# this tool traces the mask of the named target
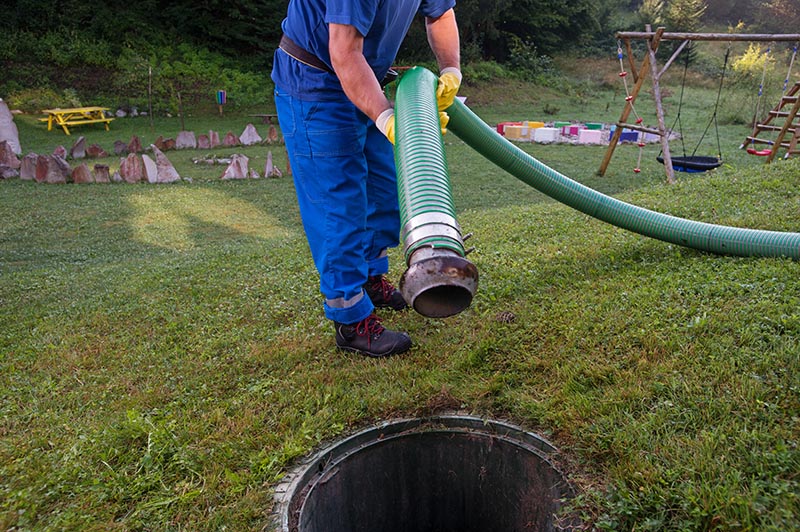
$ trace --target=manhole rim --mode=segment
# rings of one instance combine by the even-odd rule
[[[338,441],[325,444],[322,448],[301,459],[283,478],[275,488],[270,531],[290,532],[291,508],[295,494],[307,496],[315,477],[323,477],[329,469],[355,453],[381,441],[401,437],[412,433],[431,432],[478,433],[488,436],[500,437],[535,454],[549,465],[563,479],[567,492],[574,493],[573,487],[564,474],[551,459],[558,451],[555,446],[542,436],[524,429],[510,422],[469,415],[445,414],[432,416],[412,418],[398,418],[381,422],[362,429]]]

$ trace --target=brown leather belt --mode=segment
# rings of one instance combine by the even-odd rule
[[[335,72],[325,63],[313,54],[304,49],[298,45],[288,37],[286,35],[282,35],[279,45],[279,48],[292,58],[300,62],[309,66],[335,75]],[[398,78],[398,73],[390,68],[385,77],[380,82],[381,87],[384,87],[393,81]]]
[[[296,60],[309,66],[329,73],[334,74],[334,71],[320,59],[311,53],[302,48],[285,35],[282,35],[279,45],[279,48]]]

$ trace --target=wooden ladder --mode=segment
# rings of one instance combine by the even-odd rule
[[[766,144],[772,146],[766,161],[768,163],[772,161],[780,148],[787,148],[787,157],[793,153],[798,153],[797,146],[798,133],[800,133],[800,123],[796,123],[800,109],[800,82],[796,82],[781,98],[777,105],[769,112],[765,122],[756,124],[752,136],[748,136],[740,147],[742,150],[751,144]],[[759,134],[768,131],[778,131],[778,136],[774,141],[763,138],[759,138]],[[781,126],[772,121],[782,117],[784,121]],[[786,106],[791,106],[788,110],[784,110]]]

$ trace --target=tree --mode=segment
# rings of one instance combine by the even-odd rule
[[[524,42],[532,42],[542,53],[550,53],[579,45],[590,39],[599,26],[595,2],[588,0],[573,0],[569,3],[558,0],[459,0],[456,7],[456,13],[463,40],[466,44],[478,44],[481,48],[484,57],[504,61],[508,58],[510,49],[510,36],[515,36]]]
[[[637,17],[640,21],[642,26],[650,23],[653,27],[657,27],[663,24],[664,2],[663,0],[644,0],[642,4],[637,11]]]
[[[697,32],[701,26],[701,20],[707,8],[706,4],[704,0],[670,0],[664,15],[665,23],[669,31],[678,32]]]
[[[743,22],[748,25],[755,22],[760,0],[707,0],[707,4],[708,8],[705,14],[706,20],[731,26],[736,26],[739,22]]]
[[[800,28],[800,3],[796,0],[769,0],[760,5],[758,21],[760,26],[764,31],[776,33],[796,33],[798,28]]]

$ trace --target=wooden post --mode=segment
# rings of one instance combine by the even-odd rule
[[[796,154],[800,153],[800,150],[798,150],[798,141],[800,141],[800,124],[796,124],[794,130],[794,132],[787,151],[785,158],[787,159]]]
[[[663,32],[659,40],[675,40],[724,41],[728,42],[732,41],[745,42],[795,42],[800,41],[800,34],[740,34],[718,33],[679,33]],[[639,39],[652,40],[656,35],[650,30],[643,32],[617,32],[616,38]]]
[[[148,72],[148,110],[151,132],[154,128],[154,122],[152,104],[152,65],[149,65]]]
[[[674,169],[669,148],[669,133],[666,128],[660,88],[660,76],[656,62],[656,52],[660,43],[661,37],[664,32],[664,28],[659,26],[648,47],[648,53],[650,57],[650,62],[651,74],[653,78],[653,94],[655,102],[658,122],[658,128],[661,133],[661,138],[662,154],[664,161],[665,172],[667,177],[667,182],[671,184],[675,183]]]
[[[185,128],[184,115],[182,103],[181,92],[177,91],[178,108],[181,125],[181,131],[185,131]]]
[[[682,42],[662,68],[659,72],[658,77],[660,78],[665,73],[675,60],[684,48],[691,42],[687,40]]]
[[[634,82],[638,82],[639,77],[639,73],[636,66],[633,54],[632,45],[631,47],[630,39],[624,39],[624,41],[628,58],[629,67],[633,75]]]

